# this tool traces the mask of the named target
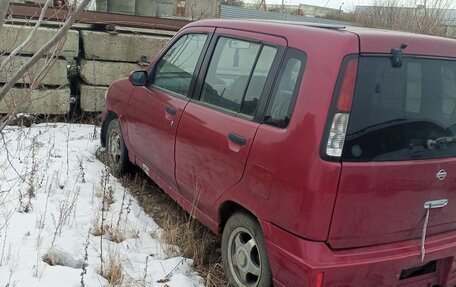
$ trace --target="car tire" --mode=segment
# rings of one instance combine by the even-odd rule
[[[224,228],[222,238],[222,259],[225,272],[228,279],[231,285],[237,287],[265,287],[272,286],[272,275],[268,261],[264,239],[260,225],[254,217],[244,212],[238,212],[231,216],[228,220]]]
[[[106,146],[107,150],[108,164],[111,169],[111,172],[116,176],[120,176],[125,174],[129,170],[130,164],[128,157],[128,152],[126,147],[121,130],[119,121],[116,119],[112,119],[109,124],[106,135]]]

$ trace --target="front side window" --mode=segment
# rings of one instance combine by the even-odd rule
[[[187,96],[190,85],[192,79],[200,56],[207,38],[207,34],[188,34],[181,37],[166,53],[162,58],[157,65],[153,81],[153,85],[160,88],[185,96]]]
[[[439,158],[456,156],[456,60],[409,57],[405,57],[402,67],[392,67],[390,57],[372,56],[360,57],[355,94],[343,153],[343,161],[388,161]]]
[[[277,52],[277,48],[257,43],[224,37],[220,37],[215,48],[206,76],[201,94],[200,101],[238,114],[242,114],[253,117],[257,109],[260,97],[261,97],[266,80]]]

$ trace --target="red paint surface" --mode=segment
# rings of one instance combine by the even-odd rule
[[[111,85],[107,102],[107,110],[115,112],[119,116],[131,159],[139,165],[146,163],[150,169],[149,176],[188,211],[192,210],[201,221],[216,232],[220,231],[221,209],[227,202],[233,202],[250,211],[260,221],[266,241],[275,284],[279,286],[316,286],[323,271],[323,286],[428,286],[433,284],[455,286],[453,264],[456,253],[456,205],[456,160],[449,159],[388,163],[347,163],[329,162],[320,158],[320,147],[335,86],[343,58],[348,55],[363,53],[390,53],[391,48],[397,48],[403,43],[408,45],[404,54],[430,55],[442,57],[456,57],[456,41],[439,38],[402,33],[358,28],[334,30],[283,24],[242,21],[207,20],[189,24],[193,31],[213,31],[216,26],[218,33],[237,35],[243,38],[260,39],[305,51],[307,58],[306,68],[291,122],[285,130],[235,117],[185,99],[177,98],[152,88],[133,88],[125,79]],[[399,281],[400,270],[421,265],[420,240],[424,215],[423,202],[442,198],[449,199],[449,204],[445,209],[431,211],[428,233],[425,263],[434,260],[438,262],[438,272],[408,280]],[[231,132],[246,138],[247,144],[240,147],[227,139]],[[445,181],[438,181],[435,176],[442,167],[449,175]],[[177,114],[171,117],[164,112],[167,105],[176,108]]]

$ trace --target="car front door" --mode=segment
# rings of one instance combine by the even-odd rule
[[[214,28],[199,28],[195,27],[186,30],[178,37],[152,66],[147,86],[136,88],[130,100],[128,116],[128,134],[132,149],[137,156],[136,163],[158,182],[157,176],[171,186],[176,187],[174,175],[174,146],[176,133],[182,113],[192,94],[199,68]]]
[[[204,213],[209,213],[215,200],[241,180],[249,153],[259,122],[254,120],[257,111],[268,95],[267,83],[273,81],[273,75],[270,71],[280,57],[286,43],[285,39],[266,35],[239,31],[234,32],[227,29],[217,29],[211,47],[212,57],[207,57],[203,65],[206,69],[203,73],[194,98],[186,107],[179,126],[176,142],[176,181],[182,194]]]

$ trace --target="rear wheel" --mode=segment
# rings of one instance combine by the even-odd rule
[[[114,175],[118,176],[122,175],[126,173],[129,167],[130,163],[128,157],[128,153],[124,141],[119,122],[117,119],[114,119],[109,123],[106,135],[106,142],[108,157],[108,163],[111,169],[111,171]]]
[[[263,287],[272,286],[272,277],[265,246],[263,235],[260,227],[257,221],[250,215],[239,211],[229,218],[225,226],[222,237],[222,258],[225,272],[231,284],[238,287]]]

